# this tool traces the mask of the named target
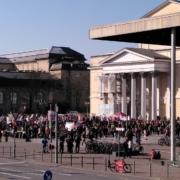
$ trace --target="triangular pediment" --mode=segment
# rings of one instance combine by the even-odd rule
[[[142,57],[139,55],[132,54],[131,52],[123,51],[122,53],[112,57],[109,57],[108,60],[105,61],[101,64],[114,63],[121,63],[134,62],[145,61],[148,59],[144,57]]]
[[[106,64],[127,63],[131,63],[142,62],[153,61],[157,59],[165,60],[169,60],[169,57],[167,57],[157,53],[153,50],[148,49],[130,48],[126,48],[124,49],[119,51],[110,56],[104,60],[99,63],[102,65]]]
[[[167,0],[155,8],[153,9],[142,17],[140,18],[146,18],[158,16],[170,14],[176,13],[180,12],[180,1],[176,0]]]

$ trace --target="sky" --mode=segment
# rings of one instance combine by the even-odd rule
[[[136,20],[144,15],[166,0],[1,0],[0,3],[0,54],[18,52],[38,49],[49,48],[53,46],[65,47],[69,47],[85,55],[88,63],[91,56],[100,55],[120,50],[125,47],[137,47],[137,44],[118,42],[114,42],[95,40],[89,39],[89,29],[95,26],[110,24],[132,20]]]

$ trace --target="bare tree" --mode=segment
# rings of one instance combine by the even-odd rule
[[[71,80],[71,95],[74,97],[76,106],[76,110],[79,111],[79,109],[80,103],[83,98],[82,97],[86,95],[87,92],[87,95],[88,93],[87,98],[89,97],[89,76],[83,75],[85,76],[80,76],[76,77]]]

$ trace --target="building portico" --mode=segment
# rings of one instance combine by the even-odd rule
[[[90,29],[89,37],[92,39],[106,40],[110,41],[129,42],[141,43],[139,47],[147,46],[148,49],[159,49],[168,48],[168,46],[171,46],[171,54],[167,56],[171,57],[171,82],[170,89],[171,87],[170,96],[170,109],[171,131],[171,161],[175,161],[175,125],[176,113],[178,109],[176,104],[180,102],[176,100],[176,94],[180,95],[176,91],[177,86],[176,77],[179,72],[176,71],[177,55],[176,46],[180,46],[179,29],[180,31],[180,1],[176,0],[167,0],[161,4],[157,7],[138,20],[123,23],[119,23],[108,25],[101,26]]]
[[[123,112],[132,118],[136,118],[141,115],[143,119],[148,120],[155,120],[160,115],[167,118],[171,118],[169,116],[168,109],[169,105],[167,103],[165,109],[159,107],[159,102],[160,88],[162,92],[164,87],[160,87],[161,78],[168,78],[170,70],[170,58],[159,54],[154,51],[145,49],[141,49],[141,54],[138,48],[126,48],[119,51],[99,62],[99,66],[91,66],[90,69],[92,70],[97,68],[97,67],[101,69],[101,73],[96,74],[96,79],[98,79],[98,84],[99,88],[98,92],[99,102],[99,108],[95,110],[92,108],[92,113],[103,115],[111,115],[119,111]],[[162,100],[168,101],[170,98],[170,92],[169,94],[162,96]],[[93,102],[94,97],[91,97],[91,101]]]

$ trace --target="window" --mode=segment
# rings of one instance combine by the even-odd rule
[[[54,92],[50,92],[49,95],[49,102],[52,103],[54,94],[52,93]]]
[[[0,92],[0,104],[3,104],[3,94],[4,93]]]
[[[30,96],[29,92],[25,92],[24,97],[27,101],[30,101]]]
[[[86,91],[86,95],[88,96],[89,95],[89,91]]]
[[[69,77],[66,77],[66,81],[68,84],[69,80]]]
[[[17,93],[16,92],[12,92],[11,94],[10,92],[11,103],[13,104],[17,104]]]
[[[24,98],[23,105],[29,104],[30,102],[30,93],[29,92],[25,92],[24,94]]]
[[[43,94],[40,92],[38,92],[37,95],[37,100],[43,100]]]

